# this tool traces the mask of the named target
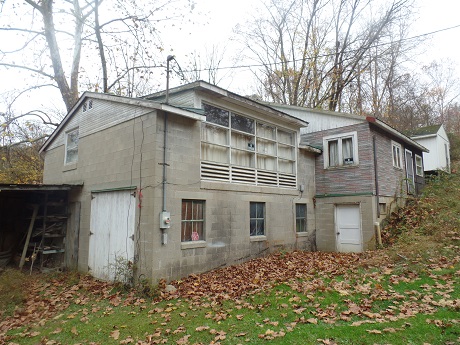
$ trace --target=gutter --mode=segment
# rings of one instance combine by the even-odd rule
[[[423,152],[429,153],[429,150],[423,146],[419,144],[412,139],[406,136],[392,127],[377,118],[368,116],[367,118],[366,116],[366,121],[373,124],[378,127],[392,134],[406,143],[417,148]]]

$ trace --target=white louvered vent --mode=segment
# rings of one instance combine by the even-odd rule
[[[285,174],[281,174],[280,172],[279,177],[279,186],[282,187],[289,187],[296,188],[296,177],[295,175]]]
[[[260,185],[274,186],[278,186],[278,181],[276,172],[262,171],[259,170],[257,173],[257,184]]]
[[[256,173],[255,169],[242,167],[237,167],[233,166],[231,170],[231,178],[232,182],[237,183],[248,183],[255,184],[256,182]]]
[[[207,162],[201,162],[201,178],[203,179],[212,180],[225,181],[230,182],[230,169],[229,167],[225,165],[221,165],[213,163]]]

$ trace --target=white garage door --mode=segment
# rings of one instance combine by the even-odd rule
[[[97,193],[92,193],[88,266],[90,272],[94,277],[105,280],[113,280],[121,277],[116,277],[116,269],[130,261],[133,262],[134,254],[135,205],[135,196],[131,190],[124,190],[122,191],[99,192]]]
[[[360,206],[352,204],[346,205],[336,205],[336,216],[335,218],[336,222],[335,226],[337,243],[337,251],[342,252],[362,252],[362,238],[361,227]]]

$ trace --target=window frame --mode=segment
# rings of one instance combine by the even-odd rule
[[[202,107],[207,118],[202,124],[200,160],[202,165],[201,178],[204,179],[224,181],[232,183],[245,183],[257,185],[265,185],[281,187],[297,188],[298,132],[272,123],[265,122],[241,113],[229,110],[207,102],[202,102]]]
[[[251,238],[257,237],[266,236],[266,203],[264,202],[250,202],[249,213],[249,234]],[[264,231],[262,233],[258,233],[258,226],[256,226],[262,222],[263,227],[262,231]],[[258,207],[262,207],[262,217],[258,217]],[[255,234],[252,234],[252,222],[255,221]],[[255,217],[252,217],[253,212],[252,211],[253,205],[255,208]]]
[[[64,161],[65,165],[67,165],[74,164],[78,162],[78,157],[79,137],[79,128],[77,127],[72,129],[65,132],[65,154]],[[76,131],[76,135],[77,139],[75,145],[73,145],[69,147],[69,139],[73,133],[75,133]],[[71,159],[73,160],[69,160],[69,151],[70,151],[73,150],[76,152],[75,156],[76,157]]]
[[[307,212],[308,208],[306,203],[296,203],[295,206],[295,226],[296,232],[297,234],[301,233],[305,233],[308,232],[307,224]],[[299,207],[303,207],[304,209],[304,213],[303,215],[299,215],[298,208]],[[301,225],[302,223],[304,227],[300,226],[299,228],[299,221]],[[298,229],[301,228],[301,230]]]
[[[397,169],[403,170],[403,159],[402,152],[403,152],[401,144],[394,141],[391,142],[392,161],[393,167]],[[398,159],[399,160],[395,160],[395,149],[399,152]]]
[[[83,113],[91,110],[92,108],[93,110],[93,100],[91,99],[87,100],[89,101],[85,101],[82,105],[82,111]]]
[[[206,201],[199,199],[182,199],[181,202],[181,243],[192,243],[200,241],[205,241],[206,236],[205,235],[205,229],[206,207]],[[191,234],[196,230],[194,224],[201,224],[201,234],[197,231],[198,235],[198,239],[193,239],[193,235],[188,239],[185,238],[184,224],[191,224]],[[192,219],[184,219],[184,203],[191,203],[192,211]],[[202,210],[201,209],[202,218],[195,218],[193,213],[194,205],[198,205],[200,203]]]
[[[358,142],[357,131],[342,133],[323,137],[323,145],[324,169],[328,169],[348,167],[354,167],[359,165]],[[343,155],[343,141],[352,138],[352,145],[353,163],[345,163]],[[332,141],[337,141],[337,145],[338,165],[330,165],[330,160],[329,143],[334,142]]]
[[[421,155],[415,154],[415,170],[416,176],[424,177],[423,164],[423,159]],[[418,165],[418,160],[421,163],[419,164]],[[420,168],[420,172],[419,174],[419,170]]]

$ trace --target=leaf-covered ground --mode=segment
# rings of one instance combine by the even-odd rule
[[[296,252],[274,255],[200,275],[193,275],[175,284],[179,289],[173,294],[164,293],[156,301],[140,296],[137,291],[125,292],[115,289],[113,285],[95,280],[88,276],[57,276],[45,283],[42,279],[31,279],[27,287],[28,297],[23,306],[17,308],[12,316],[5,316],[0,323],[0,343],[13,344],[241,344],[246,343],[305,344],[455,344],[460,341],[460,256],[455,254],[455,246],[450,249],[450,257],[441,256],[425,262],[405,261],[393,263],[383,251],[358,255],[348,254]]]
[[[161,285],[154,298],[147,297],[145,287],[127,291],[117,286],[73,273],[44,276],[18,276],[10,270],[0,275],[0,304],[8,292],[22,292],[26,298],[13,309],[0,310],[0,344],[266,344],[460,344],[460,183],[457,175],[443,177],[427,187],[425,196],[393,215],[384,234],[392,245],[388,248],[361,254],[347,254],[311,252],[281,252],[241,264],[191,276],[172,283],[178,290],[168,294]],[[18,293],[12,295],[16,301]]]

